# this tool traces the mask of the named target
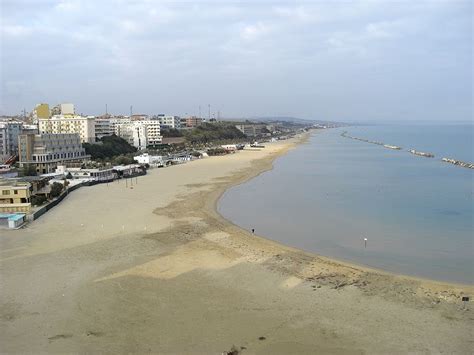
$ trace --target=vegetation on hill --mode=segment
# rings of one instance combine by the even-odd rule
[[[183,134],[180,130],[171,128],[169,129],[162,129],[161,131],[161,135],[166,138],[175,137],[182,137],[183,135]]]
[[[96,144],[83,143],[83,147],[85,148],[87,154],[91,155],[91,159],[105,159],[136,152],[136,148],[130,145],[127,141],[122,138],[115,135],[110,136],[105,136],[100,139],[100,143]]]
[[[245,135],[241,131],[237,129],[233,123],[221,122],[217,123],[205,123],[191,130],[184,133],[187,142],[192,144],[199,143],[206,143],[214,141],[222,140],[237,139],[244,139]]]

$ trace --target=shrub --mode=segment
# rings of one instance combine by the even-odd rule
[[[59,196],[63,190],[64,187],[63,184],[56,182],[54,182],[51,187],[51,189],[50,196],[54,198]]]
[[[31,204],[34,206],[39,206],[41,205],[47,200],[45,196],[43,195],[33,195],[31,198]]]
[[[209,156],[224,155],[228,153],[224,148],[212,148],[207,150],[207,153]]]

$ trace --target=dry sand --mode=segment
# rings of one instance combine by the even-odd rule
[[[464,311],[459,298],[464,294],[473,294],[473,287],[450,285],[394,275],[345,264],[277,244],[249,233],[226,221],[215,212],[216,201],[225,189],[271,168],[273,159],[295,146],[297,139],[270,145],[259,151],[245,151],[223,157],[209,158],[170,168],[153,170],[146,176],[133,180],[133,188],[121,182],[82,188],[68,196],[61,204],[23,230],[1,231],[0,242],[1,248],[0,349],[2,353],[122,353],[219,354],[234,347],[244,354],[355,353],[471,353],[473,349],[473,315],[469,305]]]

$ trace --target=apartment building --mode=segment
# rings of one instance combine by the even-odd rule
[[[159,120],[161,127],[161,128],[172,129],[180,129],[181,127],[181,118],[177,116],[169,115],[159,115],[155,118]]]
[[[90,156],[85,154],[85,149],[82,147],[80,135],[76,133],[70,134],[54,134],[46,133],[44,134],[21,134],[19,137],[19,148],[20,166],[33,165],[37,173],[41,174],[54,172],[58,165],[64,165],[70,167],[79,167],[85,160],[89,160]]]
[[[38,119],[46,119],[50,117],[50,112],[49,105],[46,103],[41,103],[36,105],[33,111],[33,118],[36,123]]]
[[[110,136],[115,133],[115,125],[110,121],[113,119],[106,117],[98,117],[100,118],[95,118],[95,133],[96,141],[105,136]]]
[[[159,120],[144,120],[142,121],[134,121],[126,123],[116,123],[115,128],[115,132],[117,136],[121,137],[138,149],[141,150],[145,149],[149,146],[154,146],[158,145],[162,143],[162,138],[161,133],[160,124]]]
[[[203,123],[203,119],[195,116],[193,116],[185,118],[185,123],[186,127],[191,128],[196,127],[202,124]]]
[[[2,162],[13,156],[18,154],[18,135],[22,133],[23,126],[23,122],[9,121],[0,122],[0,161]]]
[[[55,115],[48,119],[38,119],[39,134],[45,134],[49,133],[54,134],[69,134],[78,133],[81,139],[81,142],[88,143],[94,143],[96,138],[95,133],[95,116],[83,116],[71,114],[61,114],[59,115]]]

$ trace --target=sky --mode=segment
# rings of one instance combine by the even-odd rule
[[[111,114],[128,114],[132,104],[134,113],[192,115],[207,114],[210,103],[212,113],[225,117],[285,116],[346,122],[357,121],[443,121],[472,120],[472,1],[256,1],[215,1],[61,0],[1,0],[0,43],[1,86],[0,114],[18,114],[24,109],[31,111],[37,103],[73,102],[78,113],[97,115],[105,113],[105,104]]]

